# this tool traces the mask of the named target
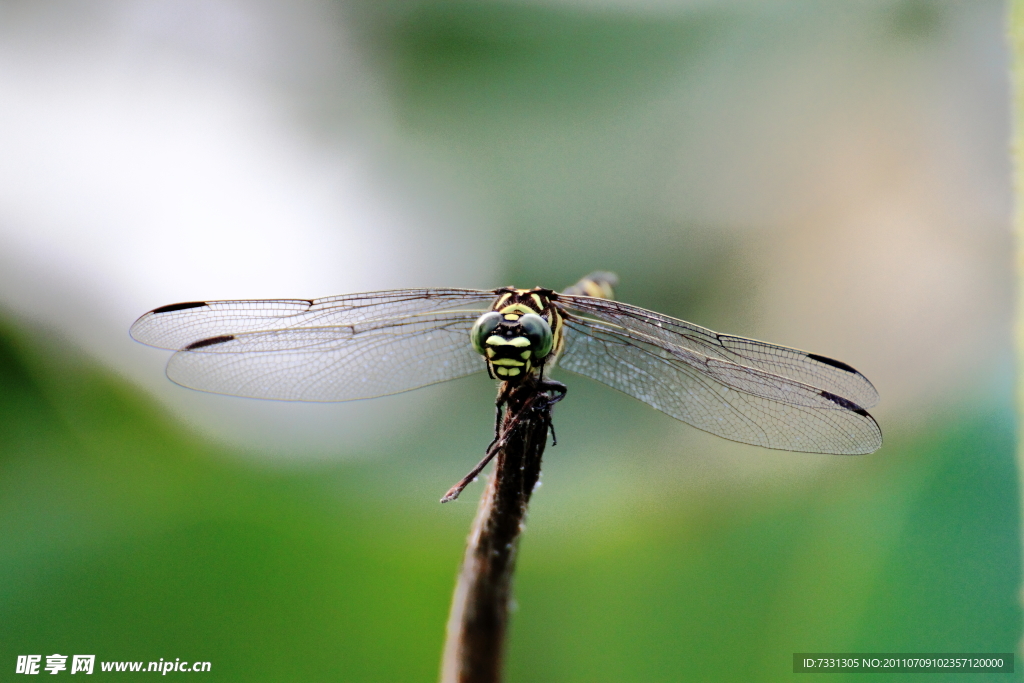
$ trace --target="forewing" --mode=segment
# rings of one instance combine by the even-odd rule
[[[240,335],[259,331],[347,325],[400,316],[490,303],[496,295],[491,291],[463,289],[405,289],[343,295],[314,300],[291,299],[190,302],[165,306],[146,313],[132,325],[130,332],[134,339],[148,345],[173,350],[181,349],[197,341],[227,335]]]
[[[397,393],[485,370],[485,362],[472,348],[468,333],[482,311],[458,311],[414,315],[342,326],[333,325],[282,329],[213,337],[197,342],[173,355],[167,367],[167,375],[173,381],[186,387],[222,394],[270,399],[325,402],[368,398]]]
[[[796,349],[730,335],[720,334],[697,325],[627,304],[610,300],[560,294],[559,302],[572,309],[595,316],[628,330],[651,338],[664,345],[668,345],[739,365],[758,369],[827,391],[831,394],[842,397],[864,408],[870,408],[878,402],[878,393],[868,379],[846,363]]]
[[[864,454],[877,450],[881,444],[881,433],[875,420],[859,406],[841,397],[787,378],[720,359],[664,346],[659,340],[595,321],[567,316],[564,351],[557,364],[562,368],[594,379],[634,397],[657,409],[707,432],[738,442],[785,450],[840,454]]]

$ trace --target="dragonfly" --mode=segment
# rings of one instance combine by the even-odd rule
[[[218,394],[292,401],[335,402],[386,396],[485,371],[506,388],[529,380],[564,396],[564,385],[549,378],[554,367],[599,381],[694,427],[729,440],[772,449],[829,454],[868,454],[882,446],[882,430],[867,410],[880,399],[872,383],[847,363],[809,352],[709,330],[698,325],[614,300],[615,275],[598,271],[565,290],[500,288],[494,289],[423,288],[366,292],[324,298],[186,302],[159,307],[141,316],[131,327],[131,337],[144,344],[174,351],[167,365],[167,377],[181,386]]]

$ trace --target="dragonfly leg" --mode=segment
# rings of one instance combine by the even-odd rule
[[[500,430],[503,414],[503,408],[505,407],[511,388],[507,382],[502,385],[495,402],[495,419],[494,438],[487,447],[486,452],[490,451],[492,447],[496,444],[500,437]]]
[[[548,428],[551,434],[552,438],[552,446],[557,446],[557,437],[554,426],[549,412],[546,420]]]
[[[567,392],[567,387],[563,383],[547,379],[543,379],[538,384],[539,389],[544,393],[539,395],[544,397],[543,403],[535,409],[543,412],[541,416],[552,436],[552,446],[557,446],[557,437],[555,431],[551,414],[552,407],[566,396]]]
[[[539,390],[546,392],[552,392],[558,396],[549,395],[547,398],[549,407],[562,400],[567,395],[567,389],[566,385],[560,382],[548,379],[542,379],[538,384]]]
[[[491,448],[497,443],[500,437],[500,427],[503,413],[501,404],[496,403],[496,415],[494,433],[494,437],[485,450],[485,452],[490,452]]]

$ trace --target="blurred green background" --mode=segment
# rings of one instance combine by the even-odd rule
[[[876,383],[885,444],[877,454],[852,458],[768,451],[712,438],[584,378],[560,374],[569,385],[521,548],[507,666],[508,681],[770,681],[791,679],[793,652],[1010,652],[1020,641],[1020,521],[1012,395],[1007,79],[1001,2],[615,2],[600,3],[108,3],[84,9],[68,3],[4,3],[0,8],[0,118],[6,159],[0,165],[0,360],[0,670],[8,681],[18,654],[96,654],[99,661],[182,659],[212,661],[211,681],[429,681],[437,676],[451,591],[481,485],[446,507],[437,498],[472,466],[491,437],[494,386],[480,376],[357,405],[305,406],[206,396],[172,386],[159,372],[168,354],[134,345],[125,334],[135,315],[171,301],[207,298],[324,295],[408,285],[564,287],[595,268],[621,274],[620,299],[724,331],[806,348],[850,362]],[[145,123],[162,143],[188,151],[170,172],[163,147],[134,135]],[[187,179],[238,174],[244,192],[212,183],[207,197]],[[298,188],[270,212],[263,184]],[[215,158],[221,130],[237,132],[240,145]],[[347,210],[368,198],[396,213]],[[1020,673],[969,679],[1018,680]]]

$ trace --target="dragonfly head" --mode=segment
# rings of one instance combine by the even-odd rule
[[[520,382],[540,367],[552,350],[553,336],[549,323],[540,315],[530,310],[513,310],[509,307],[500,311],[491,311],[482,315],[475,323],[470,333],[473,346],[486,360],[489,371],[494,378],[515,383]]]

